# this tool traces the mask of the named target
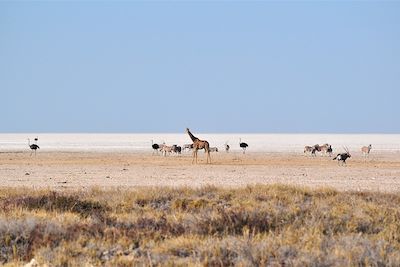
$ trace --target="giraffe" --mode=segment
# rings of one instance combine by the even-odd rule
[[[206,140],[201,140],[193,135],[190,131],[189,128],[186,128],[186,131],[190,137],[193,142],[193,155],[192,164],[193,164],[195,160],[197,165],[197,153],[199,149],[205,149],[205,151],[207,154],[207,164],[210,163],[211,163],[210,153],[210,149],[209,144]]]

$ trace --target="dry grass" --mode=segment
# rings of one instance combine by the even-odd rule
[[[88,265],[125,266],[140,265],[144,266],[169,265],[202,265],[220,266],[233,265],[250,266],[254,265],[287,266],[400,266],[400,196],[392,194],[339,192],[329,189],[312,190],[304,188],[274,185],[270,186],[254,186],[237,189],[225,189],[213,187],[205,187],[200,189],[184,188],[142,188],[134,190],[105,190],[94,189],[90,191],[56,192],[46,190],[30,191],[26,189],[0,189],[0,264],[16,265],[28,262],[34,257],[40,264],[54,266],[81,266]]]

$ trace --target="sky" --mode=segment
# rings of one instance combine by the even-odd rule
[[[0,116],[0,133],[37,132],[99,132],[110,133],[183,132],[187,126],[196,132],[223,133],[400,133],[400,2],[291,1],[287,2],[212,1],[202,2],[188,1],[158,2],[116,1],[27,2],[1,1],[0,6],[0,91],[1,95]]]

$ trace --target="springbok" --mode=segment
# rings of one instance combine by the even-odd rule
[[[330,158],[332,156],[333,150],[331,145],[330,144],[327,150],[327,152]]]
[[[314,146],[305,146],[304,149],[304,153],[308,153],[313,156],[315,156],[315,152],[316,150]]]
[[[186,149],[190,151],[191,150],[193,149],[193,144],[184,144],[183,147],[183,151],[187,150]]]
[[[171,146],[163,145],[161,149],[160,150],[163,155],[164,153],[164,156],[166,156],[168,151],[168,153],[174,152],[173,151],[173,147]]]
[[[338,164],[340,164],[340,162],[342,162],[342,166],[346,164],[346,162],[347,158],[351,158],[350,152],[349,151],[347,147],[343,147],[346,152],[347,153],[343,153],[337,154],[337,156],[332,160],[338,160]]]
[[[210,149],[210,152],[218,152],[218,148],[216,147],[210,147],[209,151]]]
[[[315,150],[316,151],[320,152],[321,150],[320,145],[319,144],[315,144],[313,147]]]
[[[158,143],[159,149],[160,152],[165,145],[165,142],[161,143],[163,144],[159,144]]]
[[[327,143],[319,146],[318,145],[319,150],[318,151],[326,155],[327,153],[328,155],[328,151],[331,146]]]
[[[362,154],[363,152],[364,157],[369,157],[370,152],[372,148],[372,146],[370,143],[369,146],[364,146],[361,148]]]
[[[181,154],[182,149],[181,146],[175,145],[173,145],[172,148],[172,152],[176,153],[177,154]]]

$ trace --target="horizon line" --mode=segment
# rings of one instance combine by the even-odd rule
[[[377,135],[399,135],[400,132],[195,132],[201,134],[291,134],[295,135],[308,134],[314,135],[321,134],[333,134],[358,135],[362,134]],[[159,131],[153,132],[35,132],[0,132],[0,134],[187,134],[184,132],[157,132]]]

